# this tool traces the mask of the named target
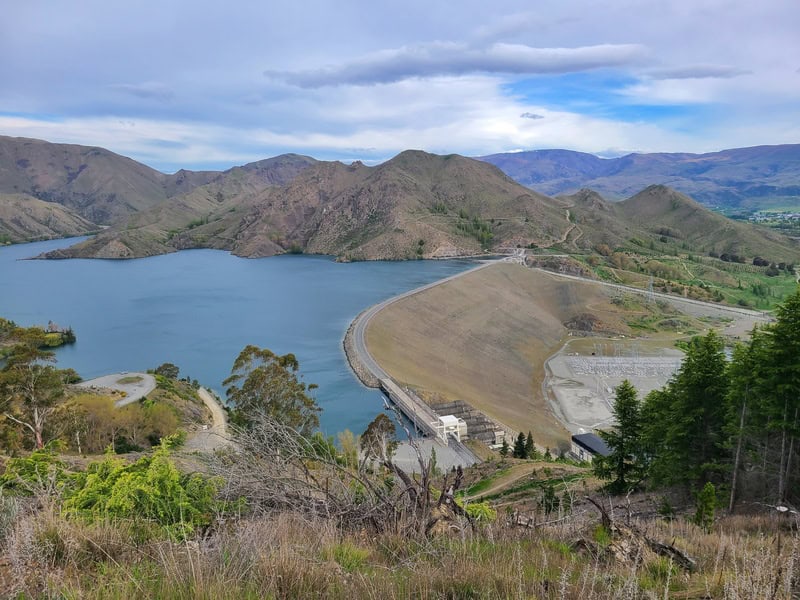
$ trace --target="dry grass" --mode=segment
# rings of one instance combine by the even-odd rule
[[[552,413],[541,389],[544,361],[561,347],[568,333],[562,323],[588,311],[598,317],[609,330],[627,333],[628,329],[623,320],[623,309],[611,304],[609,293],[599,285],[566,280],[511,264],[498,264],[435,287],[392,304],[373,318],[367,331],[367,344],[374,357],[397,380],[423,391],[424,395],[452,400],[462,399],[501,423],[516,430],[532,431],[537,443],[551,447],[568,439],[568,434]]]
[[[357,534],[345,534],[327,521],[309,521],[292,514],[229,522],[197,540],[181,544],[152,541],[140,542],[128,527],[110,523],[91,528],[72,523],[45,509],[18,522],[6,554],[14,568],[14,585],[7,591],[28,597],[225,599],[230,598],[508,598],[584,599],[627,598],[722,598],[732,600],[762,598],[789,600],[800,594],[800,536],[778,520],[757,518],[757,533],[739,517],[717,523],[717,531],[707,534],[684,520],[640,522],[636,525],[650,537],[671,542],[699,561],[697,573],[687,573],[663,558],[649,555],[621,564],[602,551],[607,541],[598,529],[596,516],[586,511],[552,526],[531,530],[496,523],[473,534],[464,531],[447,538],[421,539],[389,534],[371,538]],[[587,539],[597,552],[575,550],[575,540]]]

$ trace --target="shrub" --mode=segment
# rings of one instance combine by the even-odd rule
[[[470,518],[477,522],[489,523],[495,521],[497,517],[497,511],[493,508],[492,508],[488,502],[478,502],[474,503],[468,504],[465,509],[466,512]]]
[[[5,471],[0,478],[0,488],[11,490],[21,495],[32,496],[49,496],[58,495],[68,480],[64,464],[57,456],[58,443],[53,442],[41,449],[34,450],[28,457],[10,458],[7,463]]]
[[[221,480],[207,478],[197,474],[181,474],[169,457],[169,451],[166,442],[150,457],[145,457],[132,464],[126,464],[114,456],[109,456],[104,460],[90,465],[86,472],[75,475],[75,490],[63,504],[67,514],[83,517],[91,522],[108,518],[117,518],[149,521],[157,524],[173,539],[186,539],[196,528],[208,525],[211,521],[214,511],[218,508],[215,497],[221,485]]]

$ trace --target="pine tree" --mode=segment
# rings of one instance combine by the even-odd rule
[[[529,431],[526,439],[525,446],[525,450],[526,458],[534,458],[536,454],[536,450],[531,430]]]
[[[799,499],[800,456],[800,363],[796,360],[800,353],[800,291],[787,299],[776,311],[777,322],[753,333],[750,343],[736,348],[729,371],[730,385],[727,410],[727,431],[733,459],[729,508],[733,508],[739,484],[739,475],[749,478],[749,487],[764,490],[760,499],[779,503],[789,500],[795,501]]]
[[[694,523],[708,533],[711,529],[714,519],[714,515],[716,507],[716,489],[712,483],[707,482],[698,494],[696,501],[696,512],[693,519]]]
[[[786,500],[792,478],[792,459],[799,448],[800,426],[800,348],[800,288],[796,293],[789,297],[776,311],[777,320],[769,329],[771,339],[766,374],[769,379],[770,393],[766,399],[770,400],[771,409],[767,429],[777,433],[779,452],[778,478],[775,499],[779,502]]]
[[[505,457],[508,455],[510,448],[506,438],[504,436],[500,452],[501,457]]]
[[[526,458],[525,444],[526,438],[524,433],[520,432],[514,444],[513,453],[513,457],[518,458]]]
[[[613,429],[600,432],[600,436],[606,443],[611,451],[609,456],[596,458],[593,463],[595,473],[601,478],[611,480],[607,488],[613,493],[624,493],[633,488],[645,477],[645,467],[642,448],[642,428],[640,406],[636,390],[628,380],[624,380],[615,390],[615,399],[612,411],[617,423]]]
[[[657,484],[685,483],[690,485],[708,479],[724,470],[728,456],[725,433],[726,417],[725,401],[728,390],[727,366],[721,338],[712,331],[704,337],[697,337],[690,341],[682,367],[663,390],[652,391],[646,398],[642,408],[643,438],[646,453],[654,457],[649,474]]]

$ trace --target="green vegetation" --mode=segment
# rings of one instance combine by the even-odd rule
[[[523,459],[535,459],[540,457],[539,453],[537,452],[531,431],[530,430],[526,436],[523,432],[519,432],[514,444],[511,457]],[[504,437],[504,443],[507,444]],[[506,449],[507,454],[508,449]]]
[[[483,248],[489,248],[494,237],[491,224],[477,216],[470,216],[467,212],[462,209],[458,214],[459,219],[456,224],[457,230],[465,235],[472,237],[478,240]]]
[[[64,329],[50,321],[47,327],[34,326],[26,328],[20,327],[12,321],[0,317],[0,359],[4,358],[13,351],[13,347],[19,343],[38,343],[40,349],[55,348],[67,344],[76,342],[76,337],[71,327]]]
[[[598,246],[598,254],[575,256],[601,280],[645,288],[652,276],[655,291],[682,296],[703,301],[722,302],[732,305],[768,310],[773,309],[798,288],[793,265],[788,263],[745,264],[728,259],[724,260],[718,255],[708,257],[689,253],[685,249],[674,248],[670,255],[662,254],[663,248],[650,249],[637,246],[616,251]],[[645,330],[658,329],[654,324],[642,322],[639,327]]]
[[[143,402],[129,404],[123,407],[117,407],[113,398],[85,393],[71,398],[62,405],[59,413],[63,438],[69,441],[71,446],[79,453],[97,454],[110,447],[119,453],[138,451],[160,444],[162,439],[176,433],[180,424],[180,417],[175,407],[165,402],[147,399]]]
[[[645,473],[643,467],[645,463],[641,433],[642,427],[641,413],[636,391],[628,380],[624,380],[615,390],[615,398],[612,413],[617,424],[614,429],[599,432],[611,451],[608,457],[597,457],[593,462],[594,472],[601,478],[611,480],[608,486],[609,491],[616,494],[624,493],[638,486],[644,477]]]
[[[730,490],[729,510],[733,510],[740,495],[759,502],[792,503],[800,500],[800,372],[796,358],[800,355],[800,290],[776,308],[776,322],[754,332],[750,341],[735,348],[731,361],[726,360],[722,340],[714,332],[692,339],[685,348],[686,356],[680,369],[663,389],[651,392],[639,406],[632,386],[626,383],[618,388],[614,410],[618,425],[603,435],[612,450],[612,455],[597,462],[596,474],[611,481],[609,488],[618,493],[646,482],[651,486],[683,486],[697,493],[697,523],[707,529],[713,513],[717,488]]]
[[[249,345],[239,355],[234,362],[230,376],[223,383],[227,388],[228,404],[233,408],[231,417],[233,422],[245,426],[251,425],[255,413],[263,412],[296,429],[308,436],[319,424],[318,413],[320,409],[308,393],[317,388],[315,384],[306,385],[298,376],[299,364],[294,354],[277,355],[268,350]]]
[[[0,372],[0,442],[6,453],[13,454],[28,449],[42,449],[51,442],[58,441],[64,449],[81,454],[99,453],[110,447],[121,453],[142,450],[159,444],[162,438],[176,434],[180,426],[196,420],[199,414],[195,406],[199,403],[195,391],[198,382],[177,381],[178,368],[168,363],[156,370],[172,377],[156,374],[158,388],[142,401],[121,407],[114,406],[119,397],[104,396],[81,389],[72,389],[68,385],[80,381],[80,376],[72,369],[58,369],[54,366],[55,358],[45,342],[50,334],[39,328],[19,328],[9,321],[0,320],[0,338],[6,350],[4,363]],[[141,380],[137,375],[119,378],[118,383],[134,383]]]
[[[484,478],[472,485],[464,491],[464,496],[473,497],[481,495],[485,490],[489,489],[496,480],[509,472],[510,468],[505,468],[497,471],[489,477]]]
[[[219,479],[207,478],[197,474],[181,474],[169,456],[168,445],[164,444],[151,455],[129,464],[113,456],[108,456],[102,461],[90,464],[86,471],[77,473],[70,480],[63,504],[65,515],[82,518],[92,522],[119,519],[147,525],[156,524],[172,539],[183,540],[190,536],[197,528],[209,525],[219,507],[216,497],[222,483]]]
[[[0,371],[0,410],[3,410],[4,425],[19,428],[32,444],[39,449],[43,448],[46,442],[54,437],[53,433],[46,429],[62,398],[66,380],[71,379],[74,371],[62,371],[54,367],[55,358],[51,351],[41,349],[47,347],[45,330],[37,328],[18,328],[8,321],[4,321],[0,332],[7,346],[4,365]],[[2,435],[9,444],[12,440],[7,432]]]

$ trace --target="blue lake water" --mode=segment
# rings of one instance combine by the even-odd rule
[[[0,315],[23,325],[45,324],[50,320],[74,328],[78,343],[57,350],[58,366],[75,368],[85,380],[113,372],[145,370],[169,361],[181,367],[181,376],[190,376],[224,396],[221,382],[229,375],[234,358],[249,343],[283,354],[291,351],[298,357],[305,382],[319,384],[315,396],[323,410],[320,418],[323,431],[330,435],[347,428],[359,434],[382,407],[381,394],[361,385],[349,369],[341,346],[344,334],[351,321],[362,309],[389,297],[464,270],[473,264],[467,261],[428,261],[337,263],[328,257],[298,255],[246,260],[221,251],[195,250],[136,260],[20,260],[43,252],[74,243],[73,239],[0,247]]]

